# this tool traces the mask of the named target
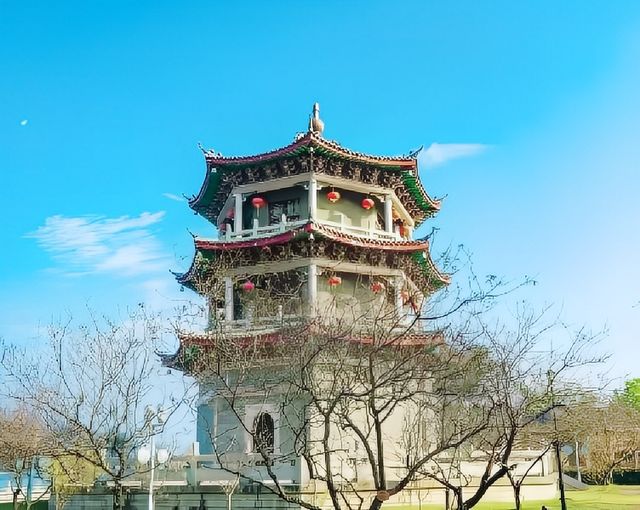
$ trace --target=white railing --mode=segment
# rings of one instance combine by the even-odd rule
[[[239,241],[249,239],[268,237],[278,233],[283,233],[289,230],[303,225],[309,222],[308,219],[292,221],[288,221],[284,215],[283,216],[280,223],[266,226],[259,226],[258,218],[253,220],[253,225],[251,229],[244,229],[238,232],[232,231],[231,225],[227,225],[226,230],[222,239],[229,242]],[[402,237],[398,231],[390,232],[376,228],[347,225],[343,222],[336,222],[328,220],[315,220],[315,222],[326,226],[347,234],[369,239],[393,240],[392,241],[402,240]]]
[[[395,241],[401,239],[400,233],[395,232],[387,232],[387,231],[374,228],[361,227],[352,225],[347,225],[343,222],[336,222],[328,220],[321,220],[319,223],[338,230],[347,234],[354,235],[365,238],[391,240]]]
[[[306,224],[309,220],[304,220],[288,221],[284,215],[281,222],[273,225],[259,227],[258,219],[253,219],[253,225],[251,229],[245,229],[238,232],[233,232],[230,225],[227,226],[224,237],[224,240],[231,241],[240,241],[246,239],[268,237],[274,234],[286,232],[288,229],[292,229]]]
[[[392,316],[377,319],[360,316],[356,320],[343,316],[325,316],[318,320],[327,327],[334,327],[338,331],[344,328],[348,329],[351,333],[371,332],[377,330],[383,331],[389,335],[399,335],[411,333],[427,333],[432,330],[422,321],[404,315],[400,317]],[[313,319],[309,315],[302,314],[293,314],[258,317],[249,316],[245,318],[234,320],[226,320],[222,319],[214,329],[221,333],[231,334],[252,335],[262,332],[266,333],[282,329],[282,328],[299,326]]]
[[[238,332],[246,334],[249,329],[253,335],[258,331],[270,331],[293,325],[298,325],[309,319],[302,314],[288,314],[284,315],[279,313],[273,316],[261,317],[254,317],[250,314],[245,318],[234,320],[221,320],[218,324],[217,328],[222,331],[230,333]]]

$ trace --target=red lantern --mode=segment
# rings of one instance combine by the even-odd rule
[[[253,206],[257,209],[259,209],[265,206],[267,202],[264,198],[260,197],[253,197],[251,201]]]
[[[339,285],[341,285],[342,282],[341,277],[337,276],[332,276],[328,278],[328,283],[330,287],[335,287]]]
[[[255,288],[255,284],[252,282],[248,280],[241,284],[241,287],[243,291],[248,293],[253,291]]]
[[[384,291],[385,289],[385,285],[381,282],[376,281],[371,284],[371,290],[376,294],[377,294]]]
[[[328,202],[334,203],[338,201],[341,197],[340,193],[334,190],[331,191],[327,193],[327,199],[330,201]]]
[[[361,205],[364,209],[368,210],[374,207],[375,203],[373,199],[369,198],[366,198],[362,200]]]

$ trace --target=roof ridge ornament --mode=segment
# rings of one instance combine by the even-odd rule
[[[201,142],[198,142],[197,145],[198,147],[206,157],[207,155],[211,156],[215,156],[215,150],[213,149],[208,149],[203,146]],[[221,152],[217,154],[220,156],[222,156]]]
[[[319,103],[315,102],[313,106],[312,114],[309,119],[309,127],[308,131],[313,133],[317,133],[318,135],[322,136],[324,129],[324,122],[320,119],[319,112],[320,108]]]
[[[413,159],[417,158],[419,154],[423,151],[424,147],[424,145],[421,145],[418,149],[410,151],[408,155],[409,158]]]

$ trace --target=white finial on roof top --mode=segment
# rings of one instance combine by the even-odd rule
[[[312,116],[310,116],[309,125],[309,131],[322,135],[324,128],[324,122],[320,119],[319,114],[319,103],[314,103]]]

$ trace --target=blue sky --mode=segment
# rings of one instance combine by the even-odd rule
[[[384,154],[404,153],[424,144],[420,175],[432,196],[446,196],[441,214],[424,228],[439,227],[434,251],[462,243],[472,251],[477,271],[517,279],[529,274],[540,282],[523,296],[535,304],[554,303],[569,324],[610,329],[605,348],[614,354],[610,365],[613,376],[638,375],[637,363],[640,319],[639,212],[640,173],[640,3],[632,1],[350,2],[37,2],[0,0],[0,163],[3,248],[0,253],[0,337],[19,342],[34,342],[40,328],[62,313],[89,306],[108,312],[142,302],[163,309],[184,298],[168,271],[186,269],[193,253],[190,232],[212,234],[209,224],[192,214],[181,196],[198,192],[205,169],[197,142],[228,155],[252,154],[285,145],[304,128],[313,101],[320,101],[326,136],[356,150]]]

